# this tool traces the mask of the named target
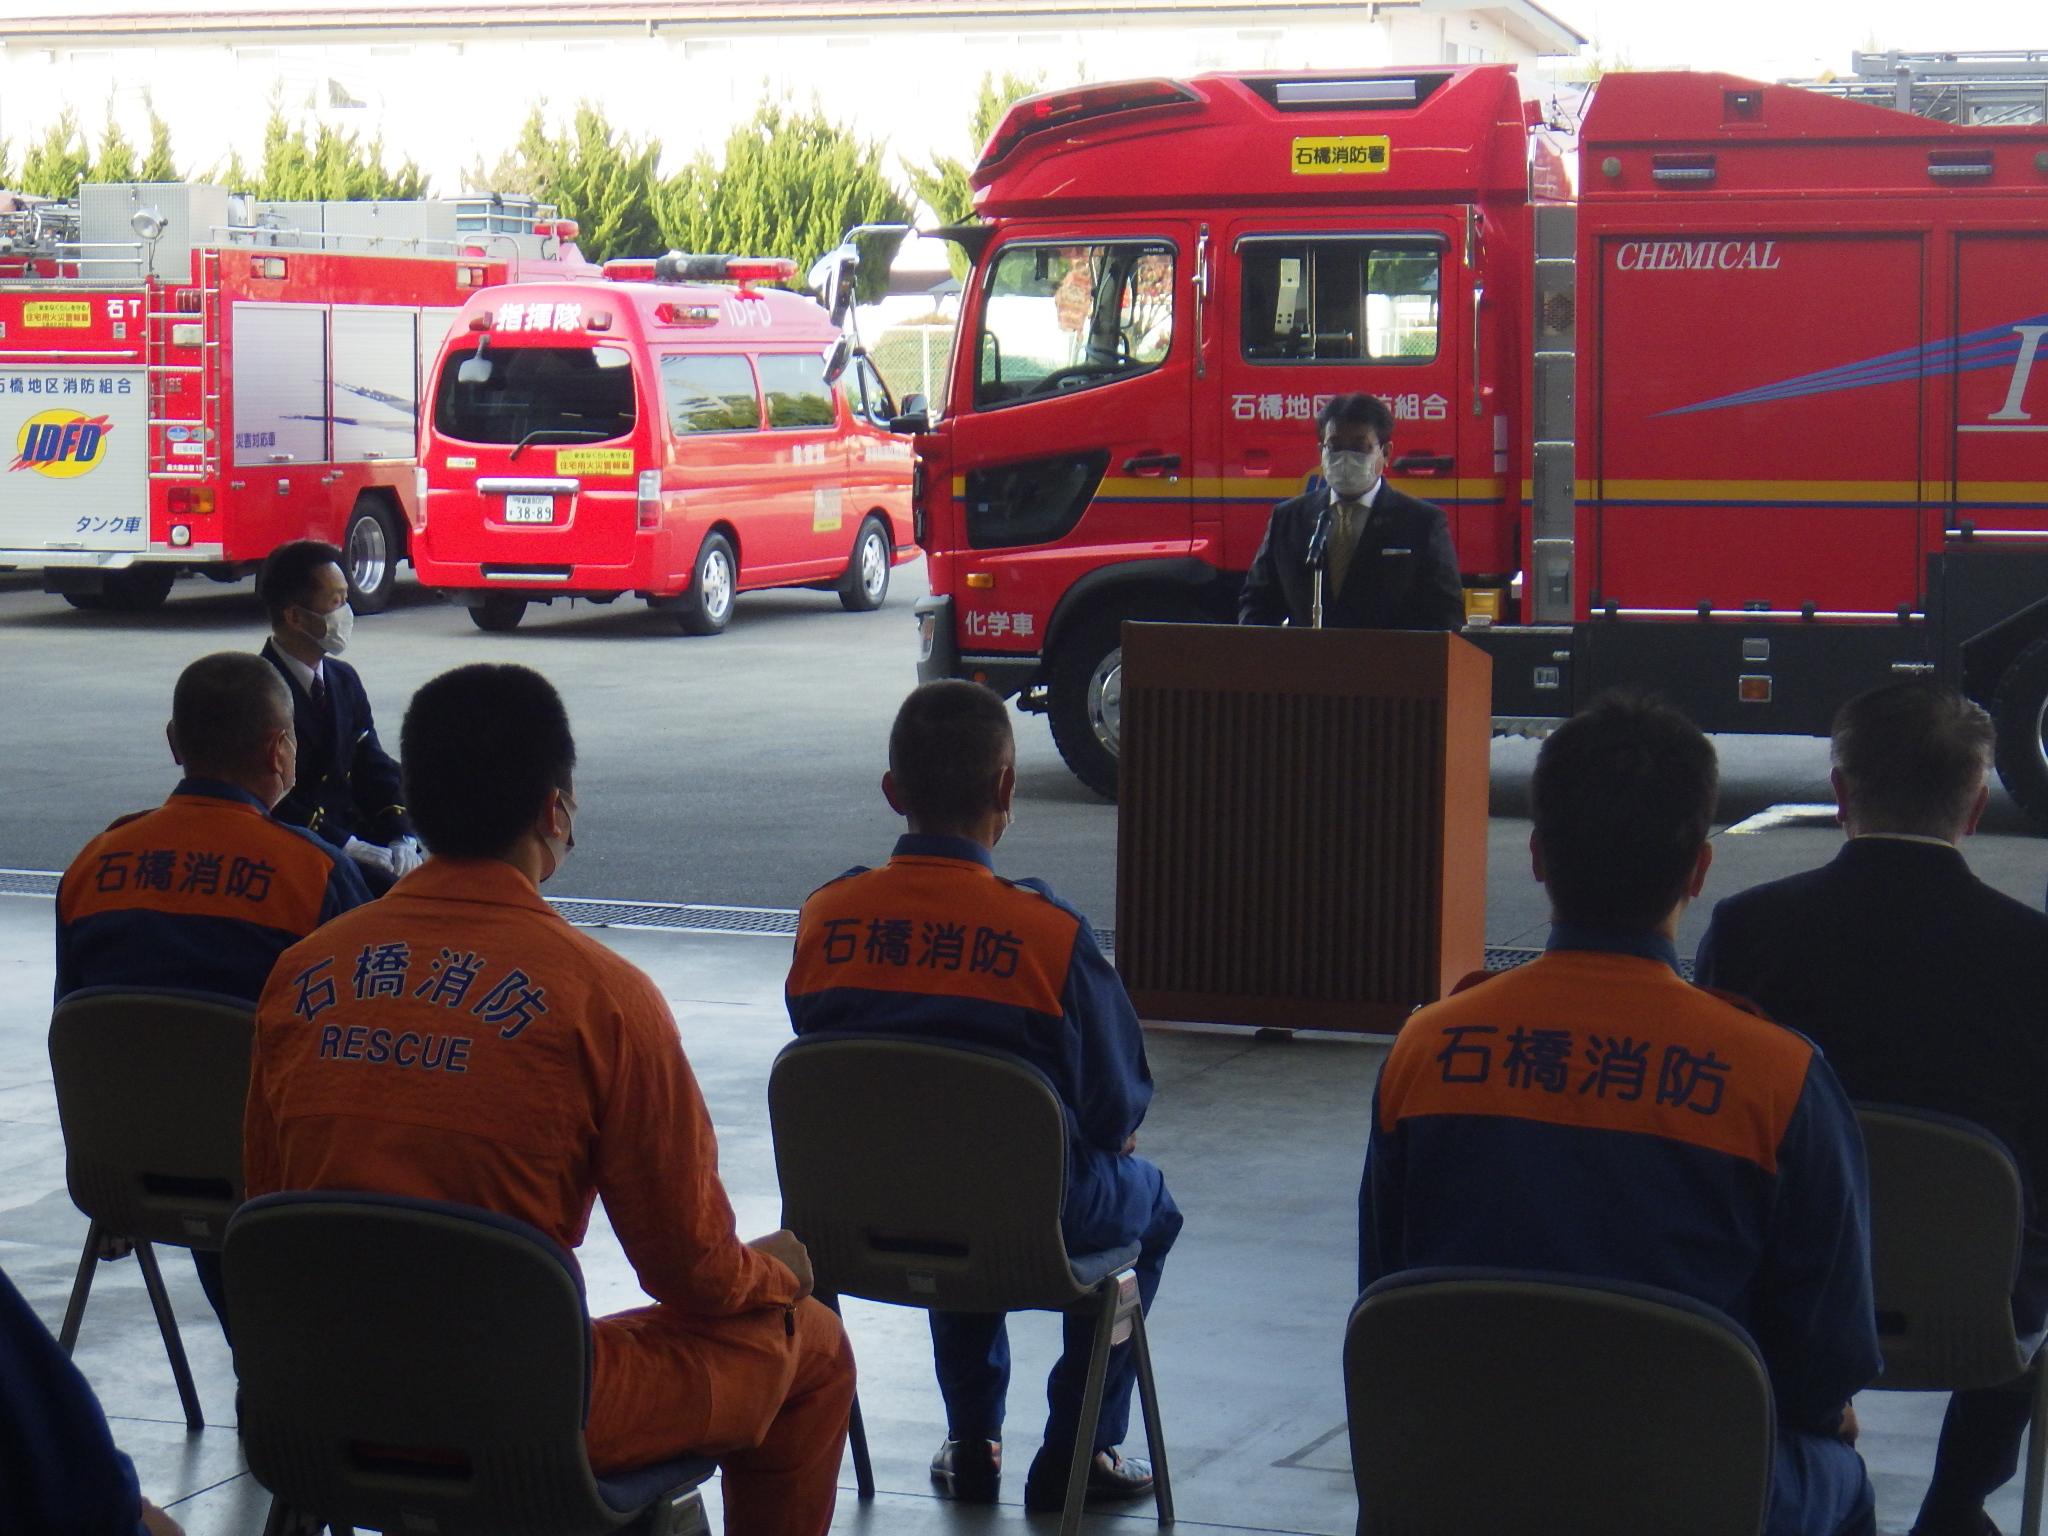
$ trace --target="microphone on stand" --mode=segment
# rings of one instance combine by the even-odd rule
[[[1307,545],[1306,560],[1312,575],[1312,628],[1323,628],[1325,577],[1328,544],[1334,524],[1335,500],[1333,495],[1326,498]]]

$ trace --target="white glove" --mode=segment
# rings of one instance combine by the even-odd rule
[[[401,879],[421,865],[424,859],[423,849],[416,837],[404,836],[395,840],[389,845],[388,854],[391,868],[395,877]]]
[[[388,874],[393,872],[392,854],[385,848],[350,836],[343,846],[343,853],[365,867],[378,869]]]

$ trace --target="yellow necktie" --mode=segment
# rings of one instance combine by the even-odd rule
[[[1328,577],[1326,597],[1333,598],[1342,589],[1356,546],[1364,511],[1362,506],[1339,503],[1335,510],[1335,522],[1331,533],[1327,555]]]

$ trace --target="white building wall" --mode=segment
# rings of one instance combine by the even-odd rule
[[[1064,27],[951,22],[939,29],[889,22],[856,29],[757,24],[723,30],[499,26],[462,31],[389,27],[322,33],[21,39],[0,42],[0,138],[11,140],[14,158],[70,104],[91,140],[110,111],[140,148],[146,133],[146,98],[169,124],[180,169],[203,174],[236,150],[254,170],[273,93],[296,122],[325,121],[385,143],[388,161],[416,158],[442,195],[465,190],[471,166],[492,163],[510,147],[531,106],[544,101],[552,121],[565,121],[582,99],[600,103],[615,128],[662,141],[664,172],[719,144],[768,92],[806,106],[814,97],[830,115],[884,144],[892,164],[940,152],[971,159],[967,124],[983,77],[1006,72],[1041,77],[1045,85],[1222,69],[1335,68],[1529,58],[1491,13],[1382,11],[1373,22],[1362,5],[1348,22],[1251,12],[1188,24],[1147,17]]]

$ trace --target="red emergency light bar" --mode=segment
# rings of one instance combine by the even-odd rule
[[[797,263],[785,258],[704,255],[671,251],[657,258],[615,259],[602,264],[605,278],[615,281],[652,281],[670,283],[734,282],[743,288],[753,282],[784,282],[793,277]]]
[[[976,171],[985,172],[1007,158],[1026,138],[1071,127],[1082,122],[1118,114],[1199,103],[1200,99],[1189,87],[1169,79],[1154,79],[1089,86],[1027,98],[1015,104],[1004,117],[982,155]]]

